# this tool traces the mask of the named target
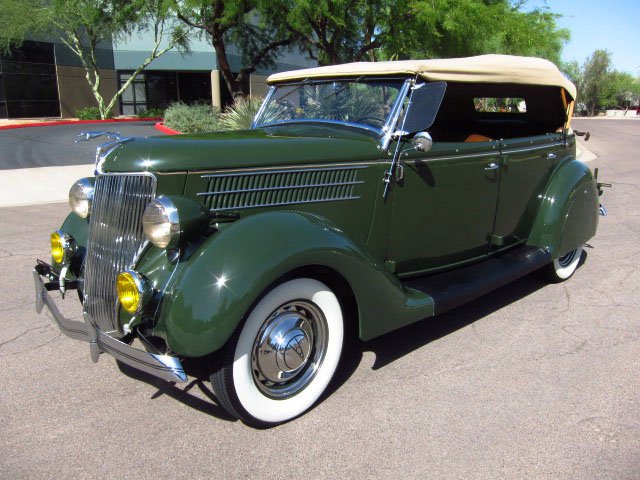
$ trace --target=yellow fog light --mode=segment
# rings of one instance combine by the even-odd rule
[[[52,233],[50,237],[51,247],[51,254],[54,261],[59,264],[67,263],[73,256],[76,250],[76,244],[72,237],[59,230]]]
[[[126,270],[118,275],[116,283],[117,293],[120,303],[125,310],[132,314],[138,313],[151,297],[151,288],[148,281],[143,275],[131,270]]]

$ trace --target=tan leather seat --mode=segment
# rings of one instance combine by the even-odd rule
[[[493,139],[491,138],[483,135],[477,134],[470,134],[465,140],[465,142],[469,143],[474,142],[483,142],[490,141]]]

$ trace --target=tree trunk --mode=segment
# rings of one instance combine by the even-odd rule
[[[233,98],[234,102],[245,99],[246,95],[242,88],[242,84],[237,79],[231,70],[226,53],[223,36],[220,32],[215,31],[211,33],[212,41],[217,57],[218,63],[218,67],[227,86]]]

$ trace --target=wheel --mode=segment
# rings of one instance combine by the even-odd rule
[[[210,376],[213,388],[221,404],[230,414],[251,425],[261,427],[270,426],[290,420],[308,410],[322,394],[331,380],[338,364],[342,349],[344,332],[342,311],[337,296],[324,284],[311,278],[299,278],[280,284],[266,294],[251,311],[245,321],[230,340],[225,350],[221,367]]]
[[[575,271],[579,263],[584,248],[581,246],[568,252],[564,255],[555,260],[548,265],[546,273],[549,280],[555,283],[561,282],[571,277]]]

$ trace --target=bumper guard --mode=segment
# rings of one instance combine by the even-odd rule
[[[167,381],[179,383],[187,381],[187,377],[179,359],[173,356],[150,353],[133,347],[97,329],[88,321],[81,322],[67,319],[59,310],[48,292],[52,290],[60,290],[60,283],[54,280],[45,284],[40,276],[45,276],[51,281],[55,276],[49,265],[39,260],[33,272],[35,287],[35,307],[38,315],[46,305],[62,333],[73,339],[89,342],[92,361],[97,362],[100,353],[105,352],[126,364],[134,368]]]

